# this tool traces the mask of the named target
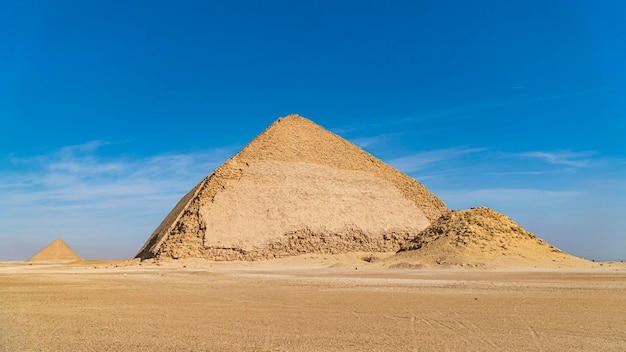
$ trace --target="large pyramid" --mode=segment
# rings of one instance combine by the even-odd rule
[[[266,259],[308,253],[342,253],[356,251],[396,251],[407,239],[412,238],[432,222],[449,211],[446,205],[420,183],[369,154],[353,144],[298,115],[290,115],[276,121],[238,153],[219,167],[183,197],[162,222],[137,254],[136,258],[204,258],[214,260],[249,260]]]
[[[464,265],[486,267],[551,267],[558,266],[565,267],[588,266],[590,262],[566,253],[537,237],[532,233],[527,231],[508,217],[487,207],[475,207],[468,210],[454,210],[434,222],[417,236],[402,246],[398,254],[385,260],[388,265],[403,263],[410,264],[455,266]]]
[[[63,241],[61,239],[57,239],[37,253],[34,256],[27,260],[27,262],[68,262],[79,261],[83,259]]]

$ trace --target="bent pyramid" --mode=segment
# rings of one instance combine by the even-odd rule
[[[136,258],[204,258],[214,260],[257,260],[309,253],[342,253],[354,251],[384,251],[397,250],[400,244],[413,237],[448,210],[444,203],[417,181],[377,159],[353,144],[298,115],[290,115],[276,121],[233,157],[220,166],[182,198],[153,233],[138,253]]]
[[[466,264],[480,266],[494,266],[498,267],[515,266],[572,266],[589,265],[588,261],[568,254],[549,244],[542,239],[527,231],[508,217],[487,207],[474,207],[468,210],[454,210],[443,216],[402,247],[397,255],[389,259],[397,262],[401,261],[425,264],[454,265]]]
[[[27,260],[27,262],[66,262],[79,261],[83,259],[63,241],[61,239],[57,239],[37,253],[34,256]]]

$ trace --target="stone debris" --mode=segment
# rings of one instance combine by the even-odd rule
[[[549,244],[525,229],[503,214],[486,207],[474,207],[468,210],[453,210],[449,213],[444,215],[412,239],[403,244],[398,252],[397,258],[390,259],[390,263],[402,260],[440,266],[482,267],[491,263],[534,265],[540,266],[579,265],[587,260],[572,256]]]

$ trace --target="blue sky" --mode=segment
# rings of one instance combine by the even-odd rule
[[[626,9],[624,1],[191,1],[6,1],[0,7],[0,260],[24,260],[59,236],[86,258],[121,258],[133,256],[176,202],[187,191],[279,117],[294,113],[308,117],[424,183],[454,210],[483,204],[502,212],[557,247],[576,255],[598,260],[625,260],[626,254],[626,26],[623,20]]]

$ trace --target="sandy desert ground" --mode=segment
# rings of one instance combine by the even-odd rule
[[[626,267],[618,263],[589,268],[540,270],[414,269],[381,269],[356,257],[312,255],[298,258],[263,262],[216,263],[182,262],[167,264],[87,261],[60,265],[31,265],[23,263],[0,263],[0,351],[626,351]]]

